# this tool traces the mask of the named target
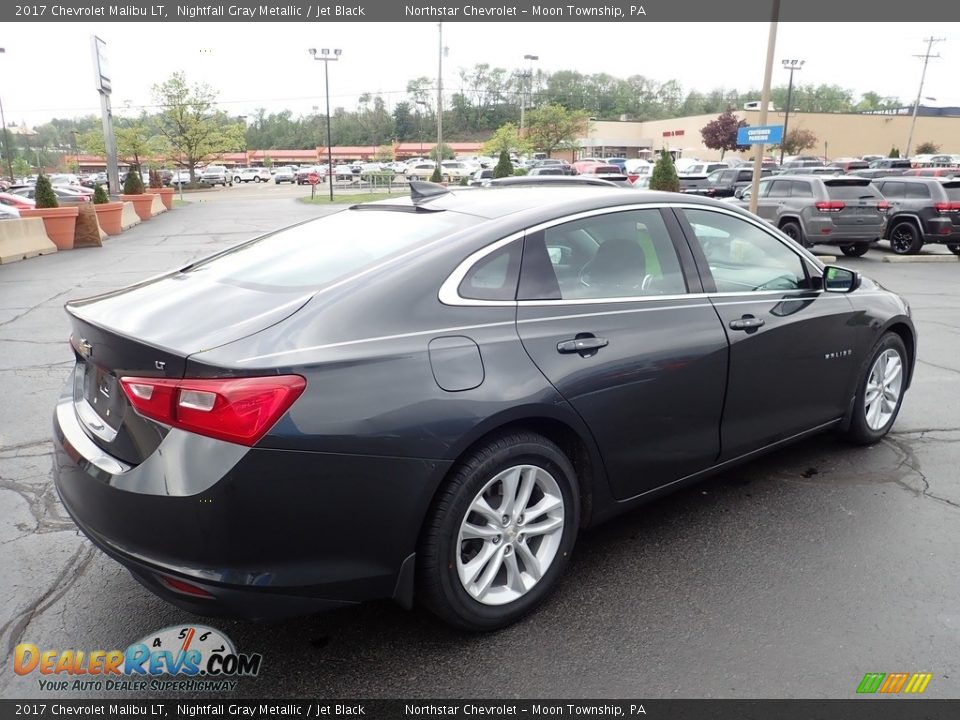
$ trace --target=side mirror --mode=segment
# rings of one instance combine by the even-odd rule
[[[849,293],[857,289],[860,285],[861,279],[859,273],[849,269],[831,265],[825,267],[823,277],[823,288],[826,292],[843,293]]]
[[[737,188],[734,193],[734,197],[738,199],[742,199],[744,195],[745,188],[741,187]]]

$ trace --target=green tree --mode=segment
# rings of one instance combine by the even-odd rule
[[[892,147],[888,155],[889,158],[900,158],[900,153],[899,149],[895,146],[893,147]]]
[[[34,196],[36,208],[55,208],[59,207],[58,199],[47,176],[41,172],[38,177],[35,187],[35,192]]]
[[[190,182],[195,181],[195,166],[207,156],[245,149],[245,128],[242,122],[233,121],[222,111],[215,109],[217,94],[209,85],[201,83],[189,85],[183,72],[176,72],[164,83],[152,86],[154,102],[162,108],[157,118],[159,132],[166,139],[175,155],[182,156],[190,173]]]
[[[449,160],[454,158],[455,156],[454,150],[447,143],[443,143],[440,156],[442,160]],[[437,162],[438,156],[437,147],[435,146],[429,151],[429,158]]]
[[[541,150],[549,157],[555,150],[575,147],[576,138],[586,134],[589,123],[589,114],[584,110],[570,110],[558,104],[548,104],[527,113],[528,127],[528,139],[532,146]]]
[[[917,154],[935,154],[940,151],[940,147],[932,142],[928,141],[927,142],[923,142],[917,145],[915,152]]]
[[[497,178],[510,177],[513,173],[513,167],[508,154],[508,150],[501,150],[499,156],[498,162],[493,171],[493,177]]]
[[[145,189],[143,183],[139,166],[131,166],[128,170],[123,185],[123,193],[127,195],[139,195],[144,193]]]
[[[521,136],[516,126],[512,123],[506,123],[498,128],[487,142],[483,146],[482,150],[484,155],[494,156],[504,152],[515,152],[521,154],[528,153],[532,148],[530,142],[525,138]]]
[[[785,155],[794,155],[800,153],[801,151],[815,147],[818,143],[818,137],[811,131],[804,128],[795,128],[788,131],[781,144],[777,148],[782,148]]]
[[[109,198],[105,190],[101,184],[97,183],[94,187],[93,204],[105,204],[109,202]]]
[[[673,160],[669,153],[663,148],[652,172],[649,187],[652,190],[657,190],[675,192],[679,192],[680,187],[679,180]]]
[[[18,157],[13,160],[12,165],[14,175],[18,177],[24,177],[30,175],[32,171],[32,165],[21,157]]]
[[[378,147],[374,157],[375,160],[379,162],[389,162],[394,161],[396,157],[394,147],[392,144],[385,144]]]

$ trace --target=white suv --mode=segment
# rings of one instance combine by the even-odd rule
[[[233,171],[233,181],[236,183],[244,183],[253,182],[257,183],[264,182],[269,182],[271,175],[269,168],[259,167],[251,167],[249,168],[235,168]]]

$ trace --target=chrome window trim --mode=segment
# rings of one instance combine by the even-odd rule
[[[534,233],[559,225],[599,215],[645,209],[696,209],[719,213],[740,219],[756,227],[777,240],[789,250],[798,256],[804,264],[822,272],[825,265],[764,220],[754,216],[748,216],[724,208],[680,201],[676,202],[634,203],[583,211],[547,221],[507,236],[474,252],[461,262],[440,286],[438,298],[442,304],[450,306],[485,307],[519,307],[537,305],[571,305],[640,302],[694,298],[734,296],[748,294],[755,296],[763,294],[779,294],[792,291],[783,291],[696,293],[586,299],[550,300],[485,300],[462,298],[458,291],[459,285],[474,265],[488,255],[510,243],[524,238],[527,233]]]

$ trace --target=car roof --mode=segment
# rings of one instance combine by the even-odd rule
[[[608,186],[583,185],[577,186],[566,185],[552,186],[544,184],[520,187],[505,186],[464,190],[453,189],[415,202],[409,197],[365,203],[363,208],[412,211],[416,208],[427,211],[452,211],[490,219],[495,219],[526,211],[538,210],[547,215],[568,215],[575,212],[633,203],[673,203],[694,204],[729,209],[728,204],[691,195],[666,192],[644,191],[618,187],[612,184]]]

